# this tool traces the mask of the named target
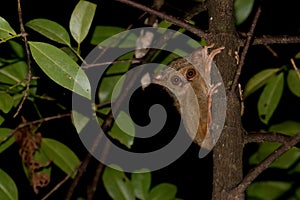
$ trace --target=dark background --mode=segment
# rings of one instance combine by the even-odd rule
[[[210,199],[212,183],[212,154],[202,159],[198,159],[199,149],[194,143],[182,157],[167,167],[152,173],[152,186],[165,181],[177,185],[178,189],[177,197],[188,199]],[[299,35],[300,21],[300,13],[295,0],[284,1],[275,0],[271,1],[265,1],[261,17],[257,26],[256,35]],[[265,68],[276,68],[288,63],[290,58],[294,56],[299,50],[300,45],[270,45],[278,54],[280,58],[274,58],[264,46],[256,46],[250,49],[240,81],[243,87],[249,78],[259,71]],[[66,175],[57,168],[53,167],[51,184],[46,188],[41,190],[40,194],[36,197],[23,172],[17,146],[14,145],[0,155],[0,166],[17,182],[20,199],[40,199]],[[57,22],[67,28],[72,11],[78,1],[70,0],[61,1],[56,0],[48,1],[33,0],[22,2],[24,22],[37,18],[46,18]],[[143,12],[112,0],[93,1],[98,3],[96,16],[92,25],[113,25],[120,26],[125,28],[132,23],[137,26],[143,24],[137,19]],[[49,137],[57,139],[67,145],[83,160],[87,152],[81,143],[76,132],[69,119],[62,119],[44,123],[40,130],[44,137]],[[299,99],[294,96],[286,89],[282,100],[272,119],[272,123],[279,123],[286,119],[299,120]],[[179,117],[172,105],[172,100],[159,89],[154,91],[153,99],[149,98],[149,94],[136,93],[132,110],[133,114],[146,105],[150,105],[159,98],[163,105],[164,103],[174,118],[175,122]],[[43,78],[39,79],[41,86],[38,91],[41,94],[46,93],[53,96],[67,108],[71,109],[71,93],[56,85],[48,79],[36,68],[36,72]],[[246,130],[259,130],[267,127],[258,121],[256,104],[259,94],[254,94],[245,101],[246,108],[243,122]],[[16,1],[10,0],[4,0],[0,6],[0,16],[4,17],[12,26],[15,30],[19,31],[17,7]],[[184,8],[192,7],[193,3],[189,1],[168,1],[165,8],[172,15],[181,16],[184,12]],[[92,180],[97,161],[93,160],[89,166],[84,177],[78,186],[75,193],[85,196],[86,187]],[[165,130],[158,138],[151,140],[148,144],[142,143],[135,144],[134,148],[138,149],[143,146],[152,147],[160,146],[162,142],[170,138],[170,131],[174,128],[171,122],[166,125]],[[63,111],[56,106],[57,102],[39,101],[37,103],[43,116],[53,116]],[[71,181],[70,180],[48,199],[63,199]],[[36,114],[30,112],[35,109],[28,102],[23,112],[24,116],[30,120],[38,119]],[[245,150],[245,170],[248,170],[247,157],[256,149],[256,145],[249,145]],[[95,199],[109,199],[101,183]],[[90,34],[83,45],[83,55],[88,53],[94,47],[87,43],[91,36]],[[29,40],[37,40],[41,41],[46,39],[29,30]],[[238,31],[248,31],[250,20],[238,27]],[[202,21],[206,21],[207,14],[204,13],[197,17]],[[203,23],[201,27],[206,28],[207,24]],[[4,52],[0,49],[0,55]],[[149,4],[148,0],[143,3]]]

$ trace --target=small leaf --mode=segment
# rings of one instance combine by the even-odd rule
[[[258,105],[258,111],[260,119],[263,123],[268,124],[269,120],[272,116],[279,103],[282,94],[284,82],[283,73],[280,73],[280,74],[274,77],[268,82],[259,98]]]
[[[4,113],[8,113],[11,109],[13,106],[13,99],[9,94],[2,92],[0,92],[0,111],[1,109]]]
[[[46,19],[35,19],[26,23],[26,26],[34,30],[48,38],[59,43],[69,45],[67,46],[71,46],[70,42],[70,38],[68,33],[64,27],[57,23],[53,21]]]
[[[235,0],[234,4],[235,16],[236,20],[236,24],[238,25],[242,23],[247,19],[251,12],[254,4],[254,0]]]
[[[25,52],[23,46],[17,42],[12,40],[9,40],[8,42],[10,46],[17,56],[19,58],[24,58],[25,56]]]
[[[109,67],[104,77],[102,78],[98,93],[98,96],[101,103],[106,102],[113,100],[118,97],[122,89],[125,78],[124,76],[123,79],[121,74],[122,74],[128,71],[128,70],[130,66],[130,62],[119,62],[121,63],[116,63]],[[133,57],[134,52],[129,53],[125,54],[118,59],[119,60],[129,59]],[[114,92],[114,96],[112,99],[113,90]]]
[[[84,40],[88,33],[96,10],[96,4],[90,3],[91,2],[80,0],[82,1],[79,1],[72,13],[70,21],[70,30],[73,37],[77,42],[77,43],[81,43]]]
[[[113,138],[117,140],[122,144],[129,148],[132,146],[134,140],[135,130],[134,124],[132,120],[124,111],[120,111],[120,112],[117,117],[113,126],[109,132],[109,135]]]
[[[5,172],[1,169],[0,170],[0,199],[3,200],[18,200],[18,190],[16,185],[13,179]]]
[[[285,134],[292,136],[299,132],[300,132],[300,122],[294,121],[290,121],[288,120],[281,123],[272,125],[269,129],[269,131],[277,132]]]
[[[289,88],[292,93],[299,97],[300,97],[300,78],[297,74],[295,70],[289,70],[287,78],[287,83]],[[300,70],[297,71],[300,73]]]
[[[128,179],[123,171],[116,170],[112,168],[108,167],[106,167],[103,173],[102,179],[103,179],[104,186],[110,197],[114,200],[135,200],[134,191],[134,189],[129,179]]]
[[[0,115],[0,126],[5,120],[5,118]]]
[[[247,190],[247,199],[252,199],[267,200],[271,200],[278,199],[278,198],[292,187],[291,183],[276,181],[263,181],[261,182],[255,182],[250,185]]]
[[[294,147],[289,150],[273,163],[269,166],[273,168],[287,169],[293,165],[300,157],[300,152],[299,148]],[[254,164],[254,165],[258,164],[273,152],[281,145],[277,143],[262,143],[264,144],[260,144],[259,149],[250,157],[249,162],[250,164]]]
[[[11,132],[12,134],[12,129],[4,128],[0,128],[0,153],[1,153],[11,146],[15,141],[15,137],[14,136],[10,136]]]
[[[298,52],[295,56],[296,59],[299,59],[300,57],[300,52]]]
[[[124,77],[123,79],[119,79],[123,76],[119,75],[115,75],[113,76],[104,77],[101,79],[101,83],[99,88],[98,95],[100,102],[100,103],[112,101],[115,99],[112,99],[112,94],[115,89],[115,87],[117,90],[115,93],[117,98],[117,94],[120,94],[122,88],[121,85],[123,85],[124,81]],[[116,88],[116,85],[118,83],[119,86]]]
[[[149,197],[146,199],[155,200],[173,200],[175,198],[177,191],[177,187],[175,185],[167,183],[161,183],[153,188],[150,192]]]
[[[125,30],[124,28],[112,26],[96,26],[91,39],[90,43],[94,45],[97,45],[104,41],[104,40],[109,38]]]
[[[276,73],[281,69],[277,68],[273,68],[275,69],[269,69],[263,70],[258,73],[251,78],[246,85],[245,88],[244,94],[245,98],[263,86],[274,76],[276,75]]]
[[[162,28],[166,28],[166,29],[170,27],[172,24],[171,22],[164,20],[162,20],[158,25],[158,27]]]
[[[122,61],[129,60],[128,62],[124,62],[116,63],[110,66],[107,71],[106,74],[107,75],[111,75],[122,74],[128,71],[129,68],[131,64],[130,59],[132,59],[134,56],[134,52],[130,52],[121,56],[116,60],[118,61]]]
[[[144,200],[147,198],[149,189],[151,184],[151,173],[146,171],[147,172],[143,172],[142,171],[138,172],[135,172],[131,174],[131,181],[134,188],[134,192],[136,197],[142,200]]]
[[[60,49],[64,51],[70,58],[76,62],[78,61],[78,57],[77,56],[74,52],[70,47],[61,47]]]
[[[85,126],[86,126],[90,119],[82,114],[74,110],[72,110],[72,120],[75,127],[77,131],[77,133],[81,134],[80,133]]]
[[[80,164],[80,161],[76,155],[70,148],[58,141],[53,139],[47,138],[43,138],[42,141],[41,145],[41,149],[51,161],[63,171],[67,174],[72,174]],[[74,179],[75,175],[75,174],[71,175]]]
[[[137,35],[129,31],[125,31],[107,39],[102,42],[101,43],[101,47],[110,47],[127,48],[131,48],[136,47],[136,44],[138,37]]]
[[[12,28],[10,25],[4,18],[0,17],[0,39],[8,37],[12,35],[16,35],[16,33]]]
[[[0,69],[0,82],[3,83],[10,85],[15,85],[23,81],[27,75],[28,68],[26,63],[24,61],[20,61],[9,65]],[[25,86],[25,82],[24,84],[21,86]]]
[[[29,42],[31,52],[34,59],[42,70],[54,81],[63,87],[72,91],[80,95],[89,99],[91,98],[91,87],[88,79],[86,75],[83,70],[79,67],[77,63],[71,59],[68,55],[61,50],[51,45],[46,43],[36,42]]]

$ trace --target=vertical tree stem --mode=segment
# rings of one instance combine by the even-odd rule
[[[240,112],[240,103],[235,92],[227,92],[227,115],[224,129],[213,152],[213,189],[212,200],[219,200],[228,199],[228,193],[232,188],[236,187],[243,177],[242,165],[243,166],[242,160],[243,150],[243,135]],[[216,0],[208,0],[209,26],[209,31],[211,36],[208,41],[208,44],[214,43],[216,47],[223,46],[226,48],[216,58],[217,65],[222,76],[226,88],[233,82],[237,66],[234,56],[238,50],[239,44],[239,38],[236,33],[234,15],[233,9],[234,5],[234,0],[226,0],[222,1]],[[243,195],[238,197],[240,199],[244,199]]]

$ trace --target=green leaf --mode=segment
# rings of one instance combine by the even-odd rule
[[[15,137],[10,135],[12,133],[12,129],[4,128],[0,128],[0,153],[1,153],[11,146],[15,141]]]
[[[41,145],[41,149],[51,161],[63,171],[67,174],[72,174],[80,164],[80,161],[76,155],[70,148],[58,141],[53,139],[47,138],[43,138],[42,141]],[[74,179],[75,175],[75,174],[71,175]]]
[[[161,183],[153,188],[150,192],[149,197],[146,199],[153,200],[173,200],[175,198],[177,191],[177,187],[175,185],[167,183]]]
[[[88,33],[96,10],[96,4],[90,3],[91,2],[80,0],[82,1],[79,1],[72,13],[70,21],[70,30],[73,37],[77,42],[77,43],[81,43],[84,40]]]
[[[68,33],[64,27],[57,23],[53,21],[46,19],[35,19],[26,23],[26,26],[34,30],[48,38],[59,43],[69,45],[67,46],[71,46],[70,42],[70,38]]]
[[[164,20],[162,20],[158,25],[158,27],[163,28],[168,28],[173,24],[171,22]]]
[[[108,167],[106,167],[103,173],[102,179],[103,179],[104,186],[106,190],[110,196],[113,200],[135,200],[134,191],[134,189],[129,179],[128,179],[123,171],[116,170],[112,168]]]
[[[125,48],[129,48],[136,47],[136,44],[138,36],[135,34],[129,31],[130,32],[122,32],[118,34],[113,36],[113,37],[107,39],[102,42],[101,43],[101,47],[112,47]],[[98,42],[97,44],[99,44]]]
[[[86,126],[90,119],[84,115],[74,110],[72,110],[72,120],[75,127],[77,131],[77,133],[81,134],[80,133],[85,126]]]
[[[16,185],[13,179],[5,172],[1,169],[0,170],[0,199],[3,200],[18,200],[18,190]]]
[[[289,70],[287,78],[287,83],[289,88],[292,93],[299,97],[300,97],[300,78],[297,74],[295,70]],[[298,71],[300,75],[300,70],[298,70]]]
[[[70,58],[76,62],[78,61],[78,57],[77,56],[74,52],[70,47],[61,47],[60,49],[64,51]]]
[[[272,77],[276,75],[276,73],[281,69],[277,68],[273,68],[275,69],[269,69],[263,70],[258,73],[251,78],[248,82],[245,87],[244,94],[244,96],[245,98],[251,94],[256,91],[267,83]]]
[[[0,39],[8,37],[12,35],[16,35],[16,33],[12,28],[10,25],[4,18],[0,17]]]
[[[25,52],[23,46],[17,42],[12,40],[9,40],[8,42],[10,46],[17,56],[19,58],[24,58],[25,56]]]
[[[4,113],[8,113],[11,109],[13,106],[13,99],[9,94],[2,92],[0,92],[0,111],[1,109]]]
[[[300,152],[299,148],[294,147],[289,150],[273,163],[269,166],[273,168],[287,169],[293,165],[300,157]],[[277,149],[280,145],[281,144],[275,143],[262,143],[264,144],[260,144],[259,149],[250,157],[249,162],[250,164],[254,164],[254,165],[258,164],[262,161],[269,155]]]
[[[113,76],[103,77],[99,88],[98,95],[100,102],[101,103],[106,102],[113,101],[112,96],[113,91],[115,88],[118,90],[115,93],[115,94],[120,94],[122,88],[121,85],[123,85],[124,81],[124,78],[121,79],[122,76],[120,75],[115,75]],[[116,88],[116,84],[120,85]],[[114,95],[116,96],[118,95]],[[121,82],[123,83],[120,83]]]
[[[0,115],[0,126],[5,120],[5,118]]]
[[[105,75],[102,79],[101,82],[98,92],[98,96],[101,103],[106,102],[113,100],[118,97],[122,89],[125,78],[120,75],[128,71],[128,70],[130,66],[130,62],[119,62],[121,63],[116,63],[111,66],[110,66]],[[133,52],[125,54],[118,59],[119,60],[129,59],[133,57]],[[114,96],[112,99],[113,90],[114,92]]]
[[[254,4],[254,0],[235,0],[234,5],[235,16],[236,20],[236,24],[238,25],[242,23],[247,19],[251,12]]]
[[[131,181],[134,188],[134,192],[136,197],[142,200],[144,200],[147,198],[149,189],[150,189],[151,181],[151,173],[146,171],[146,172],[141,171],[132,173],[131,176]]]
[[[134,56],[134,52],[130,52],[120,56],[117,60],[117,61],[121,61],[123,62],[116,63],[110,66],[107,71],[106,74],[107,75],[111,75],[122,74],[128,71],[129,68],[131,64],[130,59],[132,59]],[[128,62],[124,62],[125,60],[129,60]]]
[[[274,77],[268,82],[259,98],[258,105],[258,111],[260,119],[263,123],[268,124],[269,120],[272,116],[279,103],[280,99],[282,95],[284,82],[283,73],[283,72],[278,75]]]
[[[277,132],[285,134],[292,136],[299,132],[300,130],[300,122],[287,120],[281,123],[272,125],[269,129],[269,131]]]
[[[135,130],[134,124],[132,120],[124,111],[120,111],[120,112],[117,117],[113,126],[109,132],[109,135],[113,138],[117,140],[122,144],[129,148],[132,146],[134,140]]]
[[[124,28],[112,26],[96,26],[91,39],[90,43],[94,45],[97,45],[107,39],[125,30]]]
[[[27,75],[28,68],[26,63],[24,61],[20,61],[9,65],[0,69],[0,82],[3,83],[10,85],[15,85],[23,81]],[[21,85],[25,87],[25,83]]]
[[[291,188],[291,183],[276,181],[263,181],[259,182],[255,182],[250,185],[247,190],[247,199],[251,199],[268,200],[272,200],[276,199]]]
[[[51,45],[46,43],[36,42],[29,42],[31,52],[34,59],[42,70],[54,81],[63,87],[72,91],[80,95],[89,99],[91,98],[91,87],[88,79],[86,75],[83,70],[79,67],[77,63],[71,59],[68,55],[61,50]]]

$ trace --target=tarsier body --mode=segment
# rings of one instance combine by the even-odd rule
[[[185,58],[179,58],[171,61],[166,69],[154,76],[152,82],[163,86],[169,89],[171,96],[173,96],[175,101],[175,105],[181,115],[188,134],[198,145],[204,148],[211,149],[213,145],[213,141],[209,133],[209,128],[211,121],[211,99],[213,94],[217,92],[217,88],[222,83],[211,84],[211,68],[214,56],[221,52],[224,47],[219,48],[212,51],[208,55],[208,49],[213,46],[210,46],[202,48],[196,49],[192,54]],[[194,129],[196,123],[198,128]],[[196,99],[192,96],[196,94]],[[199,111],[198,109],[194,106],[199,106]],[[188,85],[191,89],[188,89]]]

